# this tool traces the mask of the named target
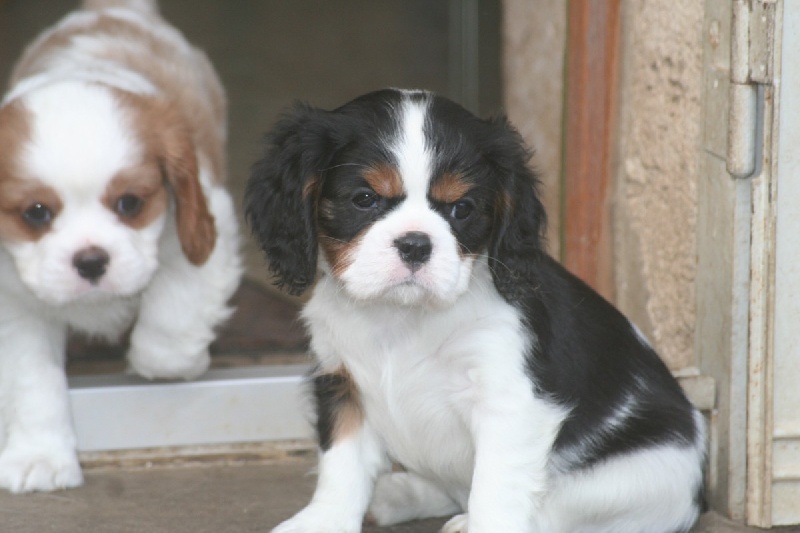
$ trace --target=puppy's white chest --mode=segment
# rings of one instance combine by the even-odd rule
[[[440,479],[450,485],[469,486],[474,458],[474,445],[469,429],[471,411],[479,393],[477,383],[469,379],[470,369],[444,360],[433,352],[418,358],[412,352],[390,354],[382,371],[372,372],[357,371],[356,379],[361,395],[368,424],[379,433],[390,456],[408,468]]]

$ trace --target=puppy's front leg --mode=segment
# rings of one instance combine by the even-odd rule
[[[273,529],[271,533],[357,533],[361,531],[362,522],[378,475],[388,470],[389,462],[376,434],[364,419],[356,389],[348,373],[343,370],[318,375],[314,380],[314,390],[317,401],[318,418],[317,425],[321,450],[317,485],[311,502],[295,516]]]
[[[0,442],[0,486],[13,492],[46,491],[80,485],[83,480],[76,452],[76,438],[71,423],[63,354],[65,341],[65,332],[63,328],[31,318],[0,323],[0,422],[5,434],[5,443]]]
[[[539,531],[536,527],[538,513],[548,487],[548,460],[552,446],[564,416],[562,409],[544,400],[534,398],[531,383],[526,379],[509,378],[506,389],[484,390],[483,399],[473,413],[473,435],[476,450],[475,465],[468,507],[468,520],[457,517],[442,529],[448,533],[495,533],[499,531],[506,533],[530,533]]]
[[[168,223],[160,247],[160,267],[142,297],[138,320],[131,336],[131,346],[128,353],[128,360],[133,370],[147,378],[192,379],[205,372],[210,362],[208,347],[215,337],[214,328],[227,319],[232,311],[226,304],[238,285],[241,269],[238,251],[238,236],[231,200],[222,189],[212,189],[209,195],[210,207],[215,216],[218,236],[214,250],[203,265],[192,265],[182,252],[173,221]]]

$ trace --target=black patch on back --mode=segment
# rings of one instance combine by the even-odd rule
[[[615,455],[662,443],[668,443],[693,446],[697,438],[692,406],[665,365],[655,352],[638,338],[627,319],[593,290],[547,256],[540,261],[536,279],[529,286],[529,295],[525,302],[526,319],[538,342],[528,355],[528,369],[539,395],[554,399],[559,404],[571,407],[570,415],[562,427],[554,444],[556,452],[569,449],[582,451],[575,467],[585,467]],[[621,420],[617,418],[611,430],[606,424],[624,404],[631,409],[631,414]]]

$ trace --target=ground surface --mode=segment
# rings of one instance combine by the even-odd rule
[[[84,533],[88,532],[119,533],[226,533],[266,532],[282,520],[290,516],[307,502],[314,486],[313,459],[302,458],[268,464],[210,465],[176,468],[162,467],[87,471],[85,485],[77,489],[46,494],[14,495],[0,492],[0,531],[18,533]],[[714,514],[707,514],[695,529],[695,533],[748,533],[762,530],[738,526]],[[429,520],[388,528],[364,527],[364,533],[435,533],[445,520]],[[781,533],[800,530],[783,528]]]

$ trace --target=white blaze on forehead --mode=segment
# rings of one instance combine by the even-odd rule
[[[131,129],[113,95],[106,88],[80,83],[62,83],[43,88],[26,97],[26,104],[34,117],[31,140],[24,154],[25,168],[32,173],[32,177],[61,190],[98,194],[118,170],[136,162],[140,154],[140,148],[131,135]]]
[[[431,154],[426,143],[424,127],[427,110],[427,100],[423,102],[413,102],[408,99],[404,99],[400,113],[401,126],[398,137],[392,149],[397,161],[398,169],[403,181],[408,199],[413,201],[426,200],[431,171]]]

